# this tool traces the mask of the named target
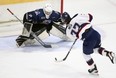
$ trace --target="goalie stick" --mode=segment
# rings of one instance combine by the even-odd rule
[[[32,30],[30,34],[42,45],[42,46],[46,48],[52,48],[54,46],[46,44],[38,37],[37,36]],[[21,20],[8,8],[6,9],[16,18],[17,18],[18,21],[21,21],[19,22],[23,24]],[[27,29],[27,31],[28,31],[28,30]]]
[[[66,60],[71,51],[71,50],[76,42],[77,40],[77,38],[76,38],[68,52],[64,58],[59,60],[56,58],[55,57],[55,61],[60,62],[62,62]]]

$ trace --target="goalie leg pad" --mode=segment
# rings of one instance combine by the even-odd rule
[[[22,35],[25,36],[29,37],[32,30],[33,23],[32,25],[32,23],[25,22],[24,25],[23,32],[22,30]]]
[[[73,40],[68,37],[67,36],[66,34],[62,32],[58,29],[55,27],[54,26],[50,32],[51,34],[57,37],[58,37],[63,40],[70,41],[74,41],[74,38]]]
[[[63,26],[59,24],[55,23],[54,22],[52,30],[50,32],[51,34],[56,36],[64,40],[69,41],[74,41],[75,39],[76,38],[70,37],[68,37],[66,33],[66,28]]]
[[[28,39],[30,38],[25,36],[20,35],[16,40],[17,44],[18,47],[22,46],[24,42]]]
[[[31,35],[30,35],[32,28],[33,24],[31,23],[25,22],[24,25],[23,32],[22,30],[22,35],[21,35],[16,39],[17,45],[18,47],[22,46],[25,41],[31,38]]]

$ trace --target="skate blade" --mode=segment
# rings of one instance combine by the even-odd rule
[[[99,76],[99,73],[88,73],[92,75]]]
[[[115,53],[113,54],[114,58],[113,61],[115,65],[116,63],[116,57]]]

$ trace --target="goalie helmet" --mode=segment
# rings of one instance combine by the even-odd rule
[[[50,15],[51,14],[53,9],[52,8],[51,4],[46,4],[43,9],[46,15]]]
[[[66,12],[65,11],[62,15],[61,21],[63,22],[61,23],[65,23],[68,24],[71,20],[71,19],[70,15]]]

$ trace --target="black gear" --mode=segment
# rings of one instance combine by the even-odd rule
[[[52,28],[53,23],[49,23],[51,24],[46,25],[46,30],[48,34]]]
[[[25,36],[20,35],[16,40],[16,41],[18,45],[19,46],[20,46],[28,39],[30,38]]]

